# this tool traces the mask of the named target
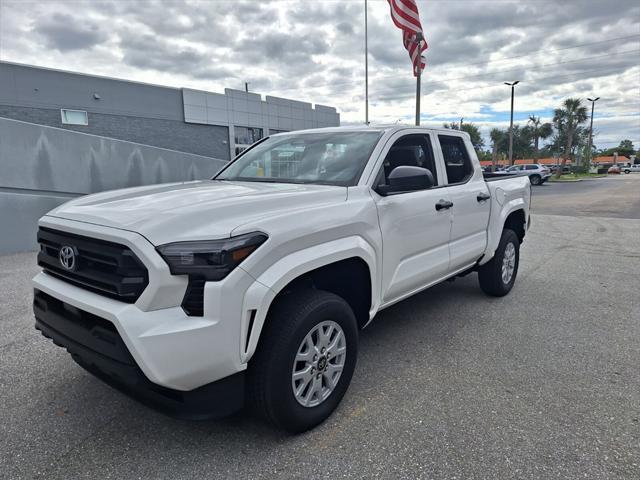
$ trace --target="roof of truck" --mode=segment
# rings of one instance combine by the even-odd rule
[[[334,132],[357,131],[363,131],[392,132],[394,133],[398,131],[419,129],[427,131],[432,131],[451,134],[451,133],[467,135],[468,137],[468,133],[463,131],[443,128],[437,128],[425,126],[403,125],[394,124],[390,125],[356,125],[333,127],[329,127],[301,130],[297,130],[290,132],[286,132],[275,134],[276,135],[284,135],[293,133],[300,134],[324,132],[329,133]]]

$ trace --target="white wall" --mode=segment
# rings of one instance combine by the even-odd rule
[[[183,96],[185,122],[229,126],[230,148],[233,158],[235,148],[233,127],[238,126],[262,128],[266,137],[271,129],[288,131],[304,129],[336,126],[340,126],[340,116],[334,107],[312,104],[283,98],[268,96],[263,100],[260,94],[230,89],[226,89],[224,94],[182,88]]]

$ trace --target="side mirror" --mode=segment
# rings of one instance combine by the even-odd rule
[[[380,195],[384,196],[395,193],[407,192],[427,189],[434,186],[434,180],[432,172],[425,168],[414,166],[398,166],[388,175],[388,185],[380,185],[375,189]]]

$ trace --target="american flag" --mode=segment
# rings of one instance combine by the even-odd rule
[[[422,27],[419,16],[418,8],[415,0],[387,0],[390,6],[391,14],[392,19],[395,25],[403,31],[403,44],[409,53],[413,66],[414,75],[418,76],[418,67],[421,72],[425,65],[425,61],[422,53],[428,48],[427,43],[424,39]],[[418,46],[418,42],[416,37],[418,33],[422,34],[423,39],[419,50]]]

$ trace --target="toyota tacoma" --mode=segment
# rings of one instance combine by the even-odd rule
[[[512,288],[518,272],[520,246],[529,226],[530,186],[528,176],[483,174],[468,135],[458,131],[396,126],[322,129],[277,134],[261,140],[235,158],[210,180],[137,187],[88,195],[59,206],[40,219],[38,263],[42,270],[33,279],[36,328],[68,351],[80,366],[122,391],[173,416],[201,419],[225,416],[247,406],[277,427],[301,433],[325,420],[339,404],[349,385],[357,361],[359,333],[381,310],[444,280],[477,272],[480,288],[490,296],[505,296]]]

